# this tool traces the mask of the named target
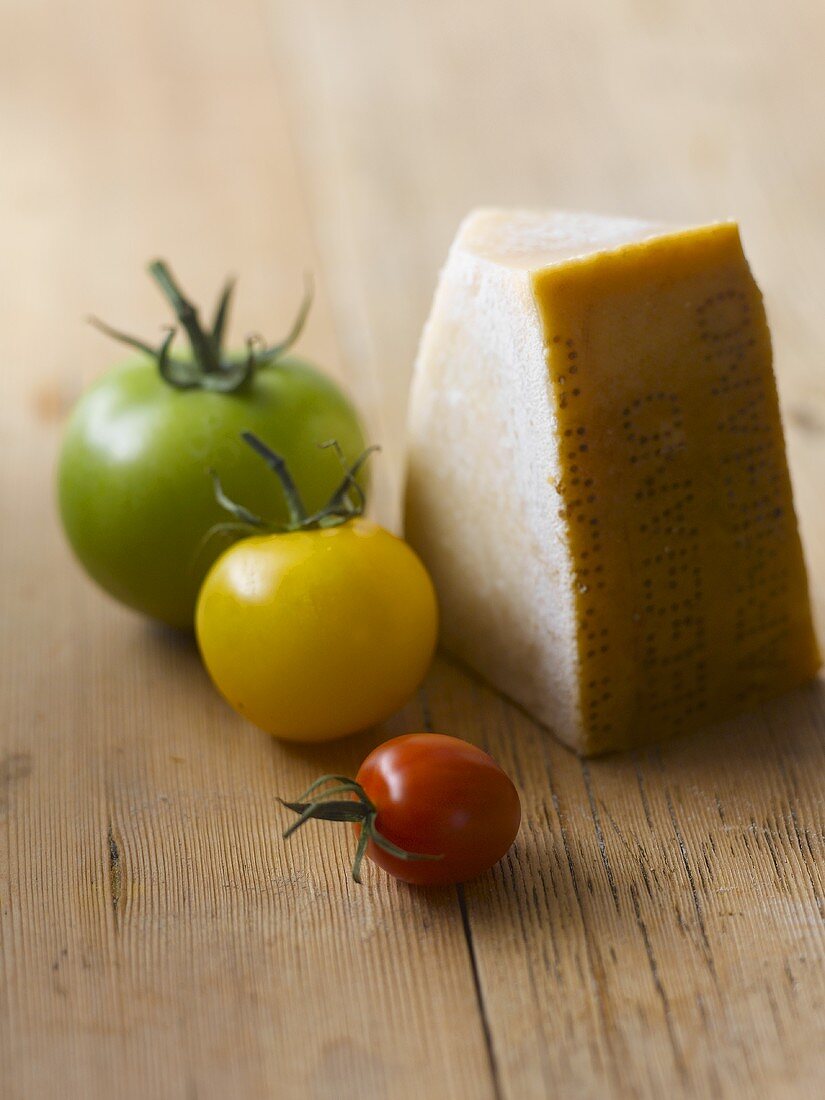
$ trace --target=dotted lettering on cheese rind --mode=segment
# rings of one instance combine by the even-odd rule
[[[676,731],[707,709],[706,629],[703,613],[703,580],[699,557],[699,533],[694,506],[694,483],[683,460],[687,447],[684,410],[677,392],[657,391],[636,397],[621,411],[625,450],[630,467],[633,488],[630,508],[637,516],[629,525],[632,540],[633,580],[636,601],[634,649],[640,662],[637,707],[649,722],[666,725]]]
[[[697,309],[697,325],[706,352],[705,361],[716,366],[713,395],[720,399],[720,414],[715,427],[724,442],[721,473],[731,530],[731,575],[737,577],[733,594],[734,637],[738,652],[739,683],[735,687],[737,704],[744,707],[761,699],[766,681],[784,674],[788,661],[788,641],[791,633],[789,575],[786,555],[782,553],[790,534],[784,505],[787,484],[782,439],[776,429],[776,403],[773,376],[754,356],[757,343],[753,330],[750,305],[742,292],[728,291],[709,296]]]
[[[566,526],[576,551],[573,555],[573,581],[576,592],[577,626],[580,676],[587,681],[582,686],[581,699],[582,717],[588,731],[605,739],[614,732],[614,724],[611,706],[613,697],[610,664],[610,630],[597,614],[606,592],[602,526],[599,516],[599,486],[591,468],[587,423],[584,411],[580,413],[583,381],[579,350],[573,338],[558,333],[552,338],[550,352],[550,376],[562,422],[560,443],[563,477],[556,487],[563,501],[557,516]]]
[[[771,680],[782,681],[792,632],[787,541],[793,534],[784,508],[787,480],[770,366],[757,339],[750,301],[742,290],[726,288],[709,295],[694,308],[701,359],[695,378],[677,371],[680,385],[708,387],[712,398],[697,414],[696,391],[681,393],[678,385],[628,392],[609,441],[590,438],[588,386],[593,384],[576,340],[560,332],[552,337],[549,350],[550,375],[559,414],[561,467],[559,519],[565,523],[572,552],[577,624],[581,711],[586,743],[615,743],[679,732],[746,706],[771,693]],[[721,640],[708,628],[709,594],[702,550],[708,488],[708,429],[712,433],[721,499],[722,549],[726,574],[737,579],[722,608],[732,619]],[[613,463],[624,495],[623,535],[603,530],[605,513],[599,496],[611,490],[598,477]],[[632,622],[622,623],[606,612],[612,584],[628,585],[632,600]],[[628,537],[629,576],[608,577],[607,565],[615,566],[615,554],[604,555],[605,539]],[[628,703],[627,685],[616,681],[618,655],[630,651],[635,659],[633,694]],[[692,399],[694,439],[686,415],[687,398]],[[611,453],[591,463],[591,455],[607,445]],[[656,375],[665,381],[672,375],[666,361]],[[716,417],[710,425],[700,417]]]

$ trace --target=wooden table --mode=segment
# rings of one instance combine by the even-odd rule
[[[193,1097],[789,1097],[822,1096],[825,1071],[824,883],[825,690],[821,681],[735,724],[633,755],[582,763],[486,688],[440,660],[417,699],[383,728],[341,744],[304,750],[276,743],[235,717],[210,688],[191,642],[145,624],[97,592],[71,561],[54,517],[52,469],[65,411],[82,386],[106,367],[115,350],[80,321],[87,311],[149,334],[167,317],[142,264],[162,252],[198,298],[209,301],[228,269],[241,274],[235,332],[285,330],[309,267],[322,289],[303,349],[348,379],[387,449],[379,503],[384,517],[395,516],[404,397],[415,346],[442,259],[460,216],[475,203],[552,205],[687,221],[737,214],[772,319],[790,455],[820,623],[825,619],[825,375],[822,364],[825,269],[825,15],[819,0],[600,0],[466,0],[234,0],[77,0],[2,0],[0,7],[0,331],[3,335],[2,723],[0,727],[0,1091],[4,1098]],[[351,843],[345,829],[309,826],[286,848],[275,793],[295,794],[320,771],[350,771],[386,735],[423,726],[451,732],[487,747],[519,783],[526,817],[516,847],[494,872],[462,889],[410,890],[370,868],[360,889],[347,877]]]

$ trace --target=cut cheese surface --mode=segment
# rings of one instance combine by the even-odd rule
[[[733,222],[686,229],[576,214],[483,210],[466,219],[448,258],[422,342],[412,391],[406,533],[431,571],[441,600],[444,645],[579,751],[590,754],[642,743],[732,716],[807,680],[819,665],[786,461],[764,309]]]

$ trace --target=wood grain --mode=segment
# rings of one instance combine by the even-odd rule
[[[0,1],[0,328],[5,338],[0,586],[0,1057],[3,1097],[266,1097],[819,1096],[825,1067],[823,892],[825,689],[821,681],[736,723],[638,754],[582,763],[464,671],[439,660],[421,696],[385,728],[328,748],[284,748],[235,718],[210,689],[190,642],[143,624],[99,595],[70,562],[55,520],[50,484],[63,413],[80,388],[108,364],[113,350],[79,321],[88,310],[146,334],[166,318],[142,266],[155,252],[167,255],[192,293],[207,302],[229,268],[240,274],[236,334],[288,325],[306,267],[316,271],[321,292],[303,347],[350,381],[387,449],[379,509],[396,520],[406,382],[434,281],[458,219],[476,202],[556,205],[685,221],[737,214],[773,322],[792,466],[820,622],[825,621],[825,522],[820,501],[825,455],[825,404],[819,290],[825,275],[825,86],[819,76],[825,18],[816,2],[604,0],[596,4],[443,0],[437,5],[390,0],[240,0],[236,3]],[[423,725],[455,733],[488,747],[519,783],[526,819],[516,847],[494,873],[457,891],[413,892],[370,869],[360,890],[347,878],[348,835],[320,826],[283,847],[274,794],[296,792],[320,770],[349,770],[386,734]]]

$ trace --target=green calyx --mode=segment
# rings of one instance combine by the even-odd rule
[[[349,466],[337,441],[331,440],[318,445],[322,448],[333,448],[342,464],[343,478],[325,505],[315,513],[308,512],[284,458],[272,450],[249,430],[240,434],[242,439],[262,458],[279,479],[289,514],[289,523],[279,524],[265,519],[227,497],[216,473],[211,470],[217,503],[232,515],[241,525],[268,533],[283,533],[339,526],[362,514],[366,504],[364,492],[356,478],[371,454],[381,448],[370,446]]]
[[[311,280],[307,279],[305,295],[294,322],[287,336],[277,344],[268,345],[258,336],[248,336],[246,342],[246,355],[240,358],[227,355],[224,350],[225,331],[234,287],[234,279],[228,279],[219,298],[211,326],[207,330],[201,323],[197,309],[182,293],[167,264],[161,260],[154,260],[147,269],[166,297],[189,340],[192,357],[185,359],[175,358],[170,351],[177,329],[171,326],[157,349],[142,340],[116,330],[93,316],[87,320],[107,335],[146,354],[156,361],[160,374],[169,385],[181,390],[202,389],[225,393],[235,392],[249,383],[258,369],[275,364],[297,340],[302,330],[312,302],[313,292]]]
[[[298,815],[298,820],[292,823],[282,834],[286,840],[310,819],[357,823],[361,828],[352,868],[352,877],[356,883],[361,883],[360,873],[364,855],[370,841],[398,859],[409,861],[435,861],[443,859],[443,855],[432,855],[409,852],[392,843],[378,829],[376,823],[378,811],[360,784],[347,777],[331,774],[320,777],[294,802],[287,802],[279,798],[280,803]],[[327,782],[335,785],[317,793]],[[334,798],[341,795],[356,797]],[[306,802],[313,793],[314,798]]]

